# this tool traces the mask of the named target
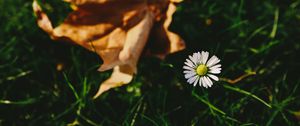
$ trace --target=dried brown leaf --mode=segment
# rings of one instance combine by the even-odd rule
[[[92,98],[97,98],[99,96],[104,92],[112,88],[118,87],[128,83],[132,80],[133,76],[133,70],[132,72],[129,66],[124,65],[122,66],[116,66],[113,71],[112,75],[100,85],[99,89],[95,96]]]
[[[149,54],[163,58],[168,54],[184,49],[184,41],[176,34],[168,30],[168,28],[172,20],[172,16],[176,9],[176,7],[173,3],[181,2],[181,0],[100,0],[64,0],[71,3],[74,11],[70,13],[63,23],[53,29],[51,22],[36,1],[33,2],[33,9],[38,18],[37,19],[38,26],[50,35],[52,39],[68,41],[79,45],[98,54],[103,59],[103,63],[99,69],[99,71],[105,71],[114,68],[113,73],[110,78],[102,83],[95,97],[112,88],[117,87],[130,82],[135,72],[136,74],[136,65],[146,45],[148,46],[145,52]]]

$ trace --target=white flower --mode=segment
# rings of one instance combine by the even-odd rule
[[[191,54],[188,59],[187,58],[185,64],[183,67],[184,71],[182,72],[184,73],[188,83],[191,84],[193,84],[195,86],[198,84],[206,88],[211,87],[213,84],[212,79],[216,81],[220,80],[219,79],[218,77],[213,74],[217,74],[221,73],[221,64],[218,64],[220,61],[221,60],[214,55],[208,60],[209,54],[208,52],[203,51],[200,53],[201,52],[193,53],[192,57]]]

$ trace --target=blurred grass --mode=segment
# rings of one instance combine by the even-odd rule
[[[18,125],[123,125],[170,125],[174,126],[195,125],[299,125],[296,115],[300,110],[299,90],[300,76],[299,72],[300,64],[300,0],[281,1],[267,0],[261,1],[229,0],[225,1],[219,0],[186,0],[179,5],[170,29],[180,34],[186,40],[187,50],[168,56],[164,62],[152,57],[141,58],[138,73],[133,82],[126,86],[109,91],[96,100],[92,99],[100,83],[108,77],[111,71],[100,73],[96,71],[101,62],[97,55],[89,52],[80,47],[52,41],[47,35],[36,26],[35,19],[31,9],[31,1],[15,0],[0,0],[0,124],[9,126]],[[182,73],[182,66],[187,55],[200,50],[206,50],[220,57],[223,69],[221,77],[233,79],[250,72],[257,73],[234,84],[230,84],[224,81],[217,82],[212,88],[206,89],[199,87],[193,87],[187,84]],[[42,3],[54,24],[58,25],[70,11],[69,5],[59,0],[43,2]],[[58,64],[63,65],[63,70],[59,72],[56,68]]]

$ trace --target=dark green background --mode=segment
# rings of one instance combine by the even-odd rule
[[[9,126],[24,126],[28,125],[45,126],[74,124],[85,125],[103,125],[107,126],[132,125],[144,126],[161,125],[179,126],[188,125],[276,125],[280,126],[287,125],[299,125],[296,115],[300,116],[299,84],[300,80],[300,0],[256,0],[186,0],[179,4],[170,29],[181,35],[185,40],[187,46],[186,50],[170,55],[163,61],[150,57],[141,57],[138,67],[138,73],[129,85],[111,90],[95,100],[90,99],[95,94],[100,83],[110,76],[111,71],[101,73],[96,71],[102,61],[96,54],[89,52],[81,47],[59,42],[52,41],[49,36],[37,27],[31,6],[32,0],[0,0],[0,125]],[[212,88],[206,89],[198,86],[194,87],[188,84],[184,78],[182,72],[183,63],[190,53],[205,50],[220,57],[223,70],[220,77],[233,79],[251,71],[258,74],[244,79],[233,85],[222,81],[216,82]],[[57,26],[71,10],[68,4],[58,0],[41,1],[42,6]],[[57,71],[56,66],[59,62],[65,65],[63,71]],[[261,99],[273,107],[270,108],[254,97]],[[212,21],[211,25],[206,24],[207,19]]]

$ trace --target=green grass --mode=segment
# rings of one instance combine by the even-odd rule
[[[52,41],[49,36],[37,27],[31,7],[31,1],[17,0],[0,0],[0,124],[5,126],[26,125],[78,125],[141,126],[151,125],[155,126],[212,125],[241,125],[245,126],[260,125],[272,126],[277,125],[300,125],[300,121],[295,116],[299,115],[300,107],[299,90],[300,76],[299,72],[300,64],[300,0],[291,0],[287,2],[267,0],[260,1],[246,0],[186,0],[180,4],[172,22],[171,29],[182,36],[185,40],[187,46],[186,50],[170,55],[163,61],[150,57],[141,57],[138,67],[138,73],[130,84],[105,93],[99,98],[93,101],[92,97],[96,92],[100,83],[110,76],[111,71],[101,73],[96,71],[103,61],[96,55],[80,47],[60,42]],[[225,80],[237,78],[247,73],[256,73],[233,84],[223,81],[216,82],[213,87],[208,89],[190,86],[183,77],[182,68],[184,60],[189,54],[202,50],[206,50],[220,57],[223,70],[220,76]],[[56,0],[43,2],[43,7],[57,26],[70,11],[68,4]],[[57,64],[64,64],[64,70],[56,71]]]

